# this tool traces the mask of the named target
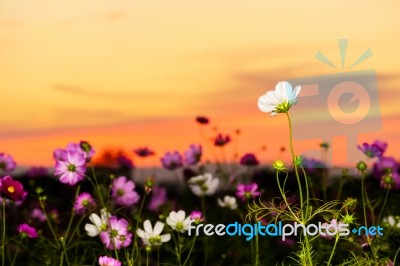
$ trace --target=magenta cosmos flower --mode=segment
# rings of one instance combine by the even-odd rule
[[[244,166],[255,166],[259,165],[259,162],[255,155],[252,153],[248,153],[244,155],[243,155],[240,160],[240,164]]]
[[[131,242],[131,240],[132,234],[128,231],[129,223],[124,219],[116,219],[118,218],[113,216],[109,218],[109,226],[108,230],[104,232],[104,231],[100,233],[100,237],[102,241],[106,246],[106,248],[111,250],[118,249],[129,246]]]
[[[258,186],[256,183],[252,183],[250,184],[239,184],[237,187],[236,196],[244,201],[254,198],[260,195],[262,194],[260,193],[262,192],[258,191]]]
[[[98,261],[99,265],[100,266],[120,266],[122,265],[121,262],[111,257],[104,256],[100,256]]]
[[[190,215],[190,219],[195,221],[196,225],[197,224],[204,221],[204,218],[201,211],[192,211]]]
[[[19,181],[14,180],[11,176],[6,176],[1,179],[0,180],[0,189],[1,195],[6,197],[14,201],[20,201],[24,199],[27,194],[28,193],[24,191],[24,189],[22,185]]]
[[[168,199],[167,196],[167,190],[163,187],[153,187],[151,198],[149,203],[148,208],[151,211],[156,212],[159,208],[161,205],[166,203]]]
[[[82,214],[89,210],[90,208],[95,206],[95,203],[93,198],[90,193],[84,192],[77,196],[74,205],[74,209],[78,214]]]
[[[153,156],[155,154],[154,151],[151,150],[147,147],[140,147],[136,149],[134,149],[134,152],[137,156],[142,157],[146,157]]]
[[[363,143],[361,147],[360,145],[357,146],[359,150],[363,152],[368,158],[372,158],[376,157],[381,158],[383,154],[382,151],[382,147],[375,144],[373,144]]]
[[[217,146],[221,147],[229,143],[231,140],[230,136],[228,135],[223,136],[222,134],[217,134],[219,135],[215,138],[214,143],[214,145]]]
[[[16,163],[13,158],[9,155],[2,153],[0,153],[0,169],[4,171],[6,173],[12,172],[16,167]]]
[[[38,234],[35,228],[30,226],[29,225],[25,223],[26,224],[21,224],[17,226],[17,229],[19,233],[20,233],[22,237],[37,238],[38,236]]]
[[[182,166],[182,158],[178,151],[174,151],[173,153],[169,152],[168,152],[161,158],[161,162],[164,168],[168,169],[169,170],[174,170]]]
[[[184,159],[186,164],[190,165],[194,165],[198,163],[201,159],[202,153],[202,147],[199,145],[195,145],[191,144],[189,148],[184,154]]]
[[[62,159],[56,161],[55,170],[55,175],[60,177],[60,182],[67,184],[74,185],[83,179],[85,175],[86,168],[85,163],[86,165],[86,159],[83,153],[81,153],[74,151],[65,151]]]
[[[93,156],[95,152],[91,145],[86,141],[81,141],[78,143],[70,143],[68,144],[66,149],[57,149],[53,152],[53,156],[55,160],[67,160],[67,152],[74,152],[82,154],[87,162],[89,162]]]
[[[209,119],[207,117],[203,116],[199,116],[197,117],[196,118],[196,122],[202,125],[205,125],[209,123]]]
[[[118,204],[124,206],[129,206],[133,205],[139,201],[140,197],[138,193],[133,189],[135,189],[135,185],[133,181],[129,180],[124,176],[118,176],[114,181],[112,187],[112,196],[116,202]]]

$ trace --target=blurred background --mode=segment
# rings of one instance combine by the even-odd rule
[[[388,155],[397,156],[400,147],[399,128],[400,109],[398,105],[400,78],[398,74],[400,67],[400,21],[398,17],[400,2],[392,0],[381,4],[371,1],[263,1],[168,1],[1,1],[0,6],[0,118],[0,151],[11,154],[20,166],[53,166],[53,149],[64,148],[69,142],[88,141],[99,151],[107,149],[122,149],[134,157],[133,148],[146,145],[157,153],[157,159],[146,161],[147,165],[160,165],[158,157],[171,150],[185,151],[189,145],[202,142],[195,117],[201,115],[210,118],[210,124],[203,127],[206,138],[211,140],[219,133],[230,135],[235,142],[225,147],[230,160],[235,160],[245,153],[252,152],[264,163],[269,163],[279,156],[287,160],[290,154],[281,150],[289,144],[286,116],[272,117],[258,110],[257,99],[281,80],[311,76],[337,74],[340,70],[336,70],[314,58],[319,50],[337,65],[342,64],[337,39],[348,39],[346,62],[354,62],[368,47],[374,55],[351,70],[373,69],[377,72],[382,128],[378,131],[358,135],[358,143],[379,139],[389,142]],[[296,152],[316,147],[324,140],[296,141]],[[339,154],[347,147],[339,135],[331,144]],[[333,164],[340,164],[344,162],[338,155]],[[212,159],[207,150],[204,159]]]

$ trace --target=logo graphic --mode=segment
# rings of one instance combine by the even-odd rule
[[[360,158],[360,155],[356,148],[359,134],[380,130],[382,126],[380,111],[376,74],[374,70],[348,71],[344,71],[347,48],[347,40],[343,39],[339,41],[342,72],[329,75],[299,78],[288,80],[293,86],[302,85],[302,90],[299,96],[301,98],[295,107],[296,111],[291,113],[293,117],[293,129],[296,140],[305,140],[318,139],[325,142],[332,143],[335,137],[346,137],[346,155],[341,150],[339,159],[343,161],[345,155],[346,162],[352,164]],[[350,70],[372,56],[371,50],[367,49],[355,62],[350,65]],[[317,52],[316,59],[331,67],[336,70],[339,68],[333,63],[321,52]],[[316,146],[315,150],[303,152],[306,157],[318,157],[320,153]],[[334,162],[336,158],[332,153],[330,148],[328,157]]]

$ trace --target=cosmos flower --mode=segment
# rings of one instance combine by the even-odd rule
[[[134,153],[140,157],[147,157],[152,156],[154,155],[154,151],[151,150],[147,147],[140,147],[136,149],[134,149]]]
[[[222,134],[218,134],[216,138],[214,140],[214,145],[217,146],[222,147],[229,143],[231,140],[230,136],[228,135],[223,136]]]
[[[13,158],[12,156],[2,153],[0,153],[0,170],[2,170],[6,173],[9,173],[13,171],[16,167],[16,163]]]
[[[31,213],[31,218],[36,219],[37,219],[41,222],[47,221],[46,220],[46,216],[41,209],[37,208],[34,208]]]
[[[27,171],[26,175],[31,178],[34,178],[46,176],[48,173],[48,172],[47,168],[38,166],[33,166]]]
[[[98,261],[99,265],[100,266],[120,266],[122,265],[121,262],[111,257],[104,256],[100,256]]]
[[[124,206],[131,206],[138,202],[140,198],[139,194],[134,190],[135,188],[135,184],[133,181],[129,180],[124,176],[118,176],[113,182],[113,184],[111,190],[113,199],[115,200],[117,204]]]
[[[118,249],[129,246],[132,240],[131,238],[132,236],[128,229],[130,224],[123,218],[119,219],[113,216],[109,218],[109,227],[107,231],[100,232],[100,237],[102,241],[106,248],[111,250]]]
[[[199,145],[195,145],[191,144],[189,148],[184,154],[185,163],[189,165],[194,165],[198,163],[201,159],[202,153],[202,147]]]
[[[182,166],[182,158],[179,152],[175,151],[172,153],[168,152],[161,158],[161,162],[164,168],[165,168],[172,171]]]
[[[219,179],[217,178],[213,178],[211,174],[210,173],[206,173],[206,174],[193,177],[188,181],[189,186],[192,191],[195,195],[200,196],[213,195],[216,191],[218,189],[219,183]]]
[[[33,238],[37,238],[38,236],[38,234],[35,228],[30,226],[29,225],[25,223],[26,224],[21,224],[17,226],[17,230],[21,235],[23,237]]]
[[[225,208],[225,207],[230,209],[233,210],[237,209],[237,202],[235,197],[232,197],[227,195],[221,200],[222,199],[217,199],[218,205],[221,207]]]
[[[209,123],[209,119],[206,117],[202,116],[198,116],[197,118],[196,116],[196,122],[202,125],[208,124]]]
[[[204,221],[204,218],[201,211],[192,211],[190,215],[190,219],[195,221],[196,224],[200,224],[199,223]]]
[[[55,160],[59,161],[60,160],[67,160],[67,153],[69,152],[73,152],[77,153],[82,154],[86,161],[87,162],[89,162],[93,156],[95,152],[92,146],[86,141],[81,141],[78,143],[70,143],[68,144],[66,149],[57,149],[53,152],[53,156]]]
[[[258,187],[257,183],[252,183],[250,184],[238,184],[236,194],[236,196],[244,201],[254,198],[260,195],[262,194],[260,193],[262,192],[258,191]]]
[[[166,188],[162,187],[153,187],[152,192],[151,198],[148,207],[148,209],[154,212],[158,210],[159,207],[167,201],[167,192]]]
[[[74,205],[74,209],[78,214],[82,214],[86,212],[85,211],[89,210],[90,208],[95,206],[95,203],[93,198],[90,193],[84,192],[77,196]]]
[[[381,158],[382,156],[382,147],[378,146],[374,144],[363,143],[362,146],[358,145],[357,148],[362,152],[369,158],[375,158],[373,157]]]
[[[108,221],[111,216],[105,209],[100,210],[101,216],[100,218],[97,214],[93,213],[89,216],[89,220],[94,224],[86,224],[85,227],[86,232],[91,238],[100,234],[100,232],[107,231],[108,227]]]
[[[86,168],[86,161],[85,156],[81,153],[74,151],[65,151],[64,158],[65,160],[56,160],[55,170],[54,174],[60,177],[60,182],[71,185],[75,185],[78,182],[84,179]]]
[[[252,153],[248,153],[244,155],[243,155],[240,160],[240,164],[244,166],[255,166],[259,165],[259,162],[255,155]]]
[[[24,199],[27,194],[28,193],[24,191],[24,189],[22,185],[19,181],[14,180],[11,176],[6,176],[0,179],[0,189],[1,195],[2,195],[14,201],[20,201]]]
[[[137,235],[142,239],[143,243],[147,246],[159,246],[163,243],[170,241],[171,237],[170,233],[161,235],[162,232],[164,228],[164,224],[161,222],[157,221],[153,229],[150,220],[146,220],[143,225],[144,225],[144,230],[140,228],[137,231]]]
[[[258,99],[258,105],[259,109],[263,112],[271,112],[271,116],[275,116],[279,113],[287,113],[293,105],[297,103],[298,96],[301,90],[301,86],[296,86],[293,91],[291,84],[285,81],[282,81],[277,84],[274,91],[269,91]]]
[[[400,166],[398,162],[392,157],[388,157],[384,156],[378,161],[374,163],[373,168],[373,173],[375,177],[380,179],[381,181],[383,176],[390,172],[393,183],[393,187],[392,188],[396,189],[400,189],[400,175],[399,170],[400,172]]]
[[[177,231],[181,233],[183,233],[188,230],[188,225],[190,224],[191,218],[190,216],[186,217],[185,211],[181,210],[177,212],[173,211],[172,210],[166,220],[166,222],[172,229]]]

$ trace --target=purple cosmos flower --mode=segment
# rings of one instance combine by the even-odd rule
[[[28,192],[25,192],[23,187],[21,183],[20,182],[15,180],[10,176],[6,176],[1,179],[0,180],[0,190],[1,194],[5,196],[14,201],[19,201],[23,200],[26,196]]]
[[[399,165],[393,157],[382,157],[379,161],[375,162],[373,166],[373,172],[375,177],[380,179],[389,172],[391,173],[391,176],[394,184],[393,188],[400,189],[400,176],[399,171],[400,167]]]
[[[245,184],[241,184],[238,184],[236,194],[236,196],[244,201],[254,198],[260,195],[261,195],[261,193],[260,191],[256,191],[258,190],[258,186],[257,183]]]
[[[135,148],[134,153],[140,157],[146,157],[153,156],[155,154],[154,151],[153,151],[146,147],[140,147],[136,149]]]
[[[139,201],[140,197],[138,193],[133,189],[135,189],[135,185],[133,181],[129,180],[124,176],[120,176],[114,180],[112,187],[112,196],[116,202],[118,204],[124,206],[129,206],[133,205]]]
[[[191,144],[189,148],[184,154],[184,156],[186,164],[190,165],[194,165],[198,163],[201,159],[202,153],[202,147],[199,145],[195,145]]]
[[[372,145],[373,145],[378,148],[381,152],[383,154],[385,153],[388,145],[387,142],[384,142],[380,140],[375,140]]]
[[[89,162],[93,156],[95,152],[91,145],[86,141],[82,141],[79,143],[70,143],[68,144],[66,149],[57,149],[53,152],[53,156],[55,160],[60,161],[64,161],[68,160],[67,153],[70,152],[82,154],[87,162]]]
[[[225,145],[231,141],[231,139],[229,135],[222,136],[224,135],[220,134],[217,134],[219,135],[215,138],[214,143],[214,145],[217,146],[221,147]]]
[[[26,224],[21,224],[17,226],[17,229],[19,233],[20,233],[22,237],[37,238],[38,236],[38,234],[35,228],[30,226],[29,225],[25,223]]]
[[[172,171],[182,166],[182,158],[179,152],[175,151],[173,153],[169,152],[168,152],[161,158],[161,162],[164,168],[165,168]]]
[[[67,184],[74,185],[83,179],[85,175],[86,168],[85,163],[86,165],[86,160],[84,154],[74,151],[65,151],[65,155],[64,160],[57,160],[55,167],[55,175],[60,177],[60,182]]]
[[[209,123],[209,119],[206,117],[202,116],[198,116],[197,118],[196,116],[196,122],[202,125],[208,124]]]
[[[2,170],[6,173],[12,172],[16,167],[16,163],[12,157],[12,156],[2,153],[0,153],[0,169]]]
[[[85,153],[86,161],[89,162],[94,155],[95,154],[95,150],[93,148],[89,143],[90,142],[85,141],[81,141],[80,140],[79,145],[80,150],[84,152]],[[68,147],[67,148],[68,150]]]
[[[244,155],[243,155],[240,160],[240,164],[244,166],[255,166],[259,165],[259,162],[255,155],[252,153],[248,153]]]
[[[98,261],[99,265],[100,266],[120,266],[122,265],[121,262],[111,257],[104,256],[100,256]]]
[[[302,164],[304,168],[311,169],[320,168],[324,168],[326,167],[324,162],[321,161],[313,158],[302,157]]]
[[[360,145],[357,146],[359,150],[363,152],[368,158],[372,158],[377,157],[379,158],[382,157],[382,151],[381,147],[374,144],[363,143],[361,147]]]
[[[116,249],[120,249],[122,247],[126,247],[130,245],[131,241],[132,234],[128,231],[129,223],[124,219],[117,219],[117,217],[110,217],[109,220],[109,225],[110,225],[108,230],[100,233],[100,237],[102,241],[106,246],[106,248],[112,250]]]
[[[155,212],[156,212],[162,204],[166,203],[167,199],[167,191],[165,188],[161,187],[153,187],[152,194],[148,207],[149,210]]]
[[[192,211],[190,215],[190,219],[195,221],[196,225],[197,224],[201,222],[204,221],[204,217],[202,216],[202,212],[200,211]]]
[[[43,213],[41,209],[37,208],[34,208],[31,213],[31,218],[36,219],[40,220],[39,221],[43,223],[45,220],[46,222],[46,217],[44,213]]]
[[[74,205],[74,209],[78,214],[82,214],[84,213],[92,207],[96,206],[93,198],[90,193],[84,192],[77,196]]]
[[[122,155],[121,155],[117,157],[117,161],[120,166],[121,167],[130,171],[131,170],[134,168],[134,165],[132,160],[126,156]]]

